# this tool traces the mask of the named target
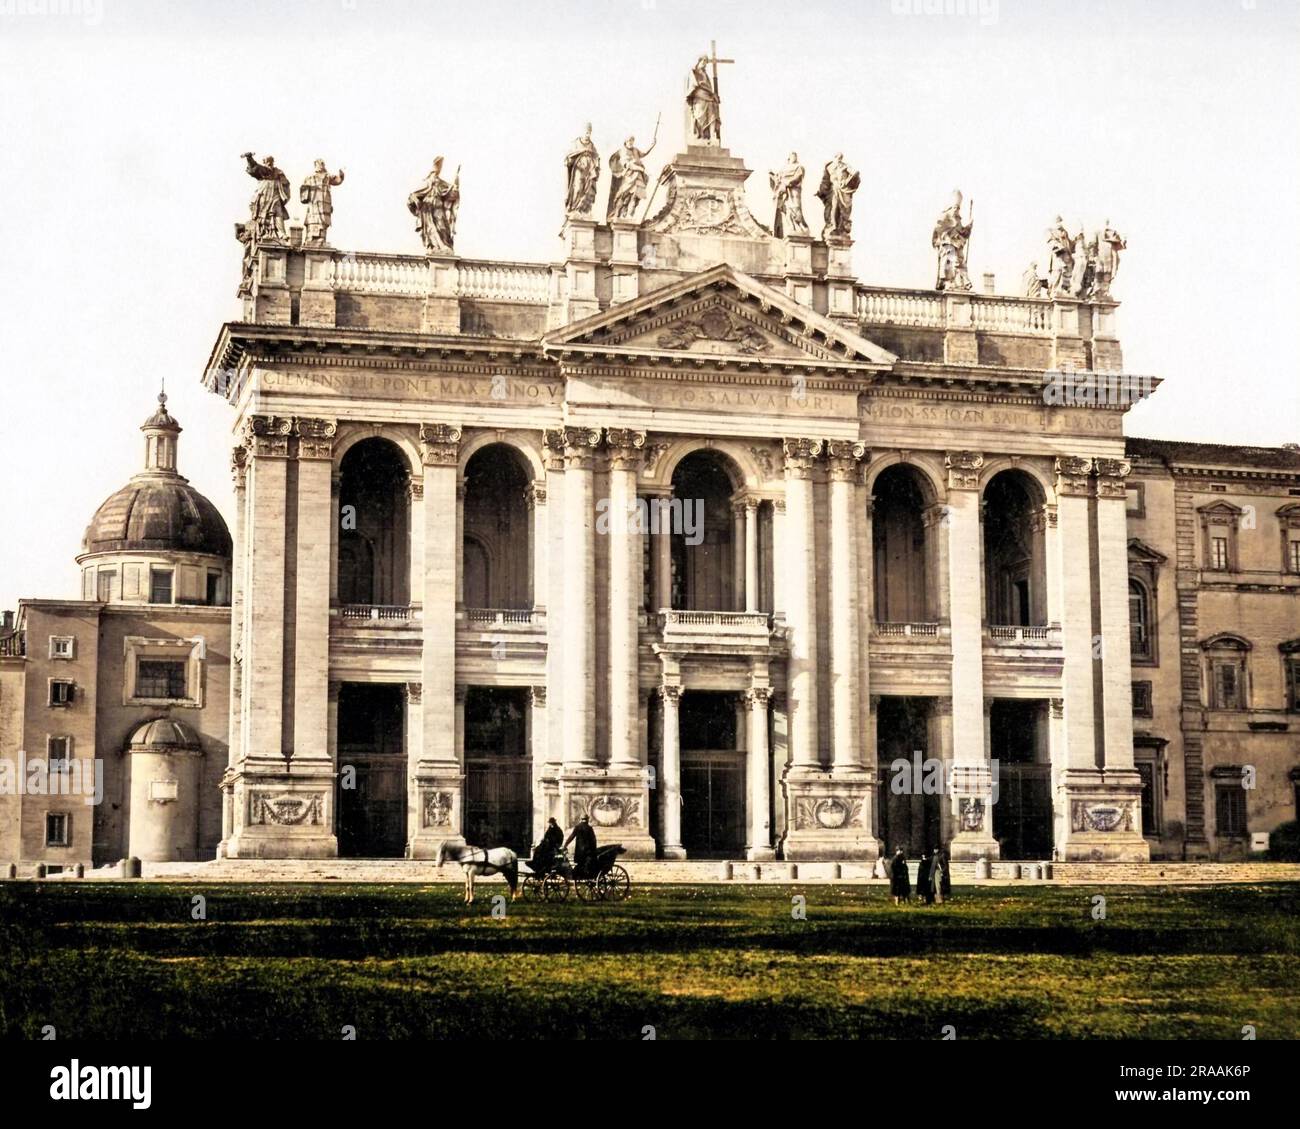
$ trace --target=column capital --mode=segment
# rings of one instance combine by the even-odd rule
[[[751,687],[743,692],[741,697],[750,708],[767,708],[773,696],[773,691],[771,687]]]
[[[646,432],[624,428],[605,428],[605,436],[607,455],[610,469],[619,471],[638,470],[646,440]]]
[[[967,450],[946,452],[945,459],[949,489],[960,490],[979,490],[980,471],[984,464],[984,457],[982,453]]]
[[[784,467],[786,478],[803,479],[808,478],[814,460],[822,453],[824,445],[822,440],[813,438],[784,438],[783,443]]]
[[[1052,698],[1050,701],[1050,714],[1053,719],[1063,719],[1064,715],[1064,698]]]
[[[289,438],[293,429],[293,419],[289,417],[266,415],[250,415],[245,419],[242,435],[242,439],[250,454],[256,457],[274,457],[287,458],[289,454]]]
[[[422,703],[422,695],[423,683],[412,681],[405,683],[405,691],[407,704],[414,705]]]
[[[542,429],[542,452],[545,469],[549,471],[562,471],[564,467],[564,439],[562,431],[555,429]]]
[[[924,528],[930,528],[939,525],[943,525],[949,518],[951,511],[948,505],[938,501],[926,507],[921,512],[922,524]]]
[[[676,706],[680,700],[682,690],[682,686],[665,684],[658,687],[658,693],[665,705],[670,703]]]
[[[746,495],[742,500],[743,506],[747,514],[756,513],[763,500],[751,495]]]
[[[461,684],[457,684],[454,688],[454,700],[457,705],[463,705],[467,697],[468,686]]]
[[[985,697],[982,703],[983,714],[986,719],[991,716],[994,699]]]
[[[423,479],[411,479],[408,484],[408,492],[409,496],[412,501],[419,501],[423,499],[424,495],[424,484]]]
[[[298,438],[297,451],[299,460],[308,459],[331,460],[333,453],[333,444],[338,428],[337,421],[329,419],[312,417],[295,417],[293,431]]]
[[[547,488],[544,481],[531,481],[525,488],[523,494],[525,505],[529,508],[547,505]]]
[[[456,466],[459,446],[462,434],[460,427],[442,423],[421,423],[419,430],[423,466]]]
[[[1056,528],[1058,523],[1058,506],[1053,503],[1046,503],[1031,512],[1029,520],[1029,527],[1031,531],[1037,532],[1052,528]]]
[[[527,689],[529,704],[534,707],[545,708],[547,704],[547,687],[544,685],[531,685]]]
[[[559,429],[564,448],[564,458],[566,469],[589,469],[593,467],[595,453],[601,442],[601,433],[599,428],[565,426]]]
[[[1098,498],[1126,498],[1126,486],[1124,480],[1131,472],[1132,464],[1125,459],[1103,458],[1094,459],[1094,468],[1097,476],[1096,489]]]
[[[1056,478],[1055,487],[1058,496],[1087,496],[1089,492],[1089,478],[1092,467],[1090,458],[1075,456],[1058,456],[1055,460],[1054,467]]]
[[[932,709],[933,715],[939,717],[951,717],[953,713],[953,703],[951,697],[935,697]]]
[[[826,445],[826,454],[830,470],[831,481],[849,482],[860,481],[858,476],[863,460],[869,458],[865,442],[855,440],[829,440]]]

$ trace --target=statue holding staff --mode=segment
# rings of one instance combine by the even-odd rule
[[[419,188],[408,197],[408,209],[417,219],[417,228],[427,252],[431,254],[447,254],[453,252],[455,231],[460,195],[459,181],[460,169],[458,168],[453,182],[449,183],[441,178],[443,156],[436,156],[432,169]]]
[[[960,191],[955,190],[950,204],[941,214],[932,232],[932,247],[937,251],[937,268],[936,289],[962,292],[969,291],[973,288],[968,273],[967,258],[968,244],[973,225],[973,200],[967,221],[963,223],[961,215],[962,195]]]
[[[288,179],[284,172],[275,165],[274,156],[266,156],[261,164],[254,159],[253,153],[249,151],[242,154],[246,162],[246,172],[260,183],[250,203],[250,219],[253,226],[253,242],[287,243],[285,224],[288,215],[286,207],[290,192]]]
[[[659,122],[657,118],[654,136],[650,146],[645,150],[637,149],[633,135],[628,137],[621,148],[612,154],[609,161],[611,184],[607,209],[607,220],[627,220],[634,219],[641,203],[645,200],[648,178],[643,159],[656,147]]]

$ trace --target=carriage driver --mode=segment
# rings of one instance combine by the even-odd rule
[[[588,877],[595,864],[597,845],[596,835],[587,815],[582,815],[563,844],[566,848],[570,842],[574,843],[573,861],[575,874],[580,878]]]
[[[548,819],[547,827],[541,840],[534,850],[530,868],[535,874],[544,874],[551,868],[555,855],[561,847],[563,842],[563,832],[553,817]]]

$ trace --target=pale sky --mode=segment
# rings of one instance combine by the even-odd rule
[[[0,419],[0,481],[10,499],[0,560],[0,608],[30,596],[76,598],[79,538],[98,504],[142,466],[141,424],[163,379],[181,425],[180,470],[232,520],[228,460],[233,409],[200,387],[201,370],[222,322],[238,317],[239,247],[232,235],[256,186],[243,172],[241,152],[272,153],[296,189],[318,155],[348,175],[336,193],[332,243],[349,250],[421,252],[405,202],[439,152],[463,168],[457,248],[465,256],[547,261],[559,255],[564,150],[589,119],[604,160],[628,132],[647,143],[658,113],[664,115],[650,175],[683,145],[683,78],[712,38],[737,64],[721,68],[723,140],[751,168],[750,209],[770,221],[766,174],[795,149],[808,169],[804,209],[814,217],[816,170],[838,150],[864,173],[854,212],[854,266],[864,282],[924,288],[934,281],[930,228],[955,187],[976,203],[970,274],[996,273],[999,292],[1014,293],[1030,260],[1045,265],[1044,232],[1059,211],[1072,232],[1111,221],[1130,241],[1114,290],[1127,371],[1163,376],[1165,387],[1127,417],[1129,434],[1268,445],[1300,440],[1300,406],[1293,339],[1300,298],[1296,205],[1300,168],[1300,4],[1291,0],[958,0],[930,0],[613,0],[210,2],[99,0],[0,0]]]

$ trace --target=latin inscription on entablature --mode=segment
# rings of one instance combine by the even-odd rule
[[[627,379],[604,381],[571,379],[568,393],[570,402],[607,405],[613,407],[641,407],[717,413],[854,418],[857,408],[857,393],[808,388],[793,379],[779,386]]]
[[[419,399],[441,402],[457,402],[488,406],[557,405],[563,403],[564,385],[562,379],[546,380],[506,375],[474,375],[402,373],[375,373],[321,370],[293,371],[262,370],[261,385],[265,391],[295,394],[323,393],[349,397],[387,399]]]
[[[1052,435],[1107,435],[1118,436],[1122,434],[1122,413],[1088,408],[1037,408],[1021,405],[976,404],[953,401],[931,401],[880,396],[863,399],[862,420],[873,425],[979,427],[995,430]]]

